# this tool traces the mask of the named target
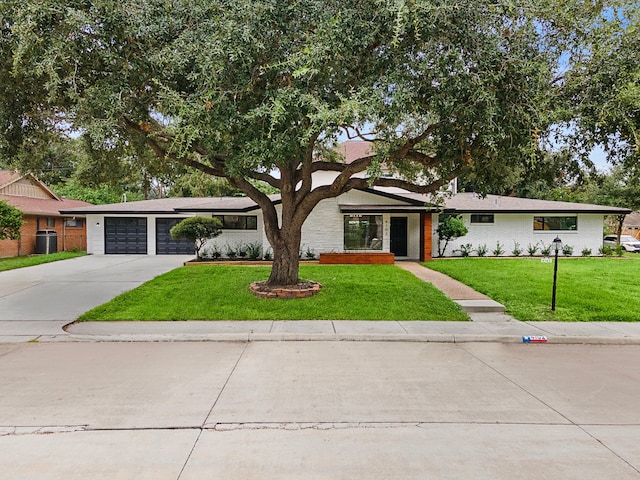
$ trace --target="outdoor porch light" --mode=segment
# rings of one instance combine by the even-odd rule
[[[558,252],[562,250],[562,242],[560,238],[556,236],[552,243],[554,252],[555,252],[554,259],[554,271],[553,282],[552,299],[552,303],[551,310],[555,312],[556,296],[557,270],[558,256]]]

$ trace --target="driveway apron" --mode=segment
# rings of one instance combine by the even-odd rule
[[[62,333],[61,327],[75,320],[79,315],[92,308],[108,301],[121,293],[130,290],[159,275],[182,265],[184,261],[191,259],[191,256],[146,256],[136,255],[96,256],[92,255],[15,270],[0,272],[0,339],[9,340],[13,337],[35,336]]]

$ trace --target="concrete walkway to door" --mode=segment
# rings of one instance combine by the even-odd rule
[[[483,294],[460,282],[442,273],[427,268],[416,262],[396,262],[396,265],[412,273],[422,280],[432,284],[459,305],[470,317],[472,321],[494,322],[495,321],[509,321],[514,319],[505,314],[506,310],[504,306]]]
[[[121,293],[130,290],[159,275],[180,266],[194,256],[182,256],[110,255],[112,256],[91,255],[68,260],[19,269],[0,272],[0,333],[3,337],[57,334],[61,333],[61,327],[76,319],[79,315],[92,308],[108,301]]]

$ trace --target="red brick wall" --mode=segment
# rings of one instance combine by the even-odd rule
[[[46,225],[46,217],[41,217],[30,215],[24,215],[23,218],[26,222],[21,229],[21,238],[18,240],[0,240],[0,258],[5,257],[9,257],[30,255],[35,253],[36,241],[36,232],[39,230],[55,230],[57,234],[57,251],[67,251],[77,248],[81,250],[86,250],[86,222],[83,221],[83,227],[65,227],[63,217],[55,217],[55,224],[52,228]],[[40,218],[40,224],[38,229],[38,218]]]

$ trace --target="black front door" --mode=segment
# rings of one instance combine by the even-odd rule
[[[407,257],[407,239],[408,221],[407,217],[391,217],[390,230],[390,249],[393,254],[398,257]]]

